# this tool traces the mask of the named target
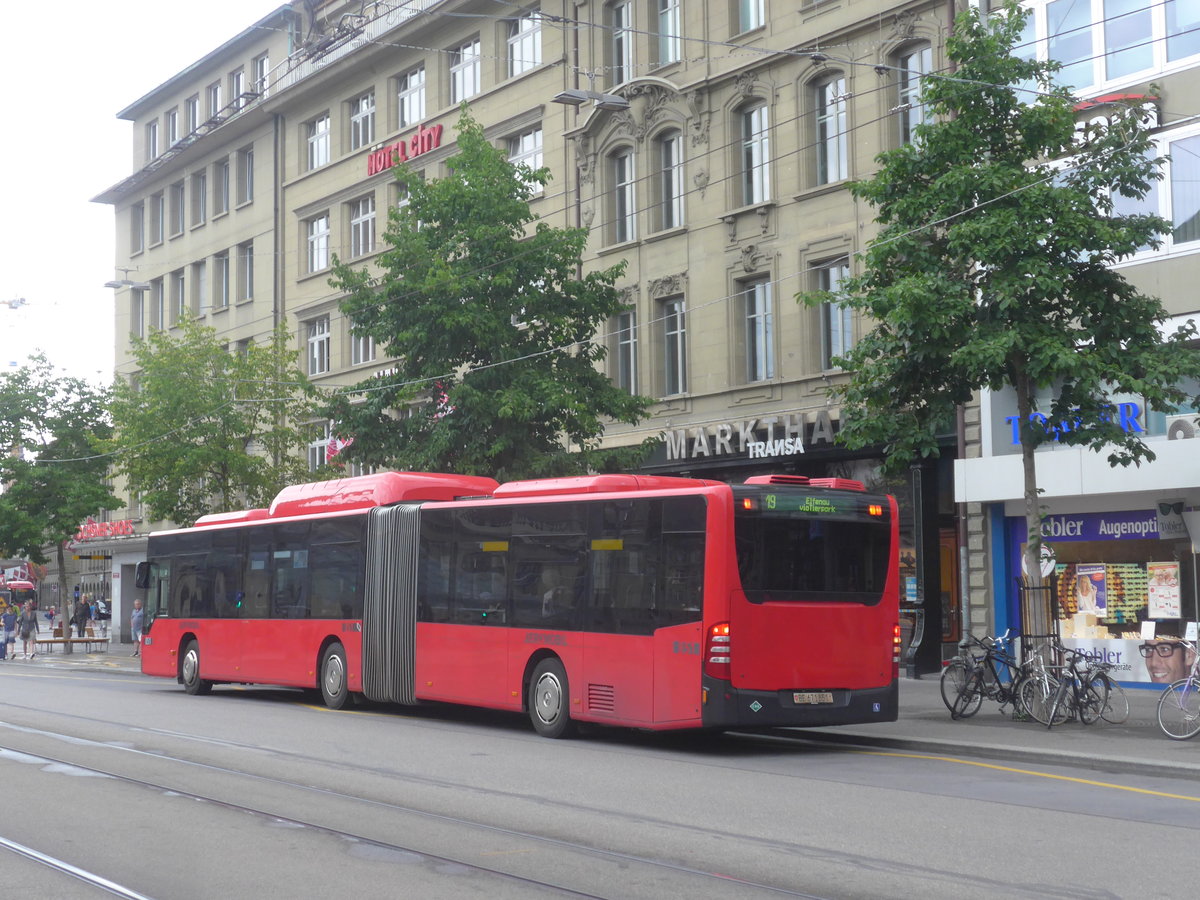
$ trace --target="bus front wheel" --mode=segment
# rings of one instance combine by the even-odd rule
[[[180,676],[186,692],[191,695],[209,694],[212,689],[212,682],[204,680],[200,677],[200,655],[197,641],[191,640],[186,647],[182,656]]]
[[[347,667],[345,650],[339,642],[328,647],[323,656],[320,674],[320,684],[323,700],[328,708],[336,710],[341,709],[346,705],[350,695],[347,679]]]
[[[534,728],[539,735],[550,738],[561,738],[570,736],[574,731],[575,724],[571,719],[569,709],[569,688],[566,673],[560,661],[554,657],[540,661],[535,669],[530,682],[528,704],[530,718]]]

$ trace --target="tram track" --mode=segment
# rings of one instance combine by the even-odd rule
[[[200,768],[226,776],[266,782],[286,790],[315,794],[339,802],[368,805],[376,809],[428,818],[456,828],[468,828],[503,836],[507,840],[532,844],[563,854],[614,863],[627,873],[633,867],[666,874],[677,888],[687,879],[711,886],[688,889],[702,897],[718,883],[724,896],[735,886],[750,896],[756,895],[801,898],[805,900],[829,900],[820,895],[684,865],[515,829],[373,799],[306,784],[173,756],[0,722],[0,727],[68,742],[77,746],[112,749],[148,756],[158,761]],[[612,895],[595,893],[552,880],[520,874],[498,865],[485,865],[466,858],[436,853],[415,844],[397,842],[256,806],[234,802],[211,793],[183,789],[178,785],[130,775],[112,766],[101,766],[11,747],[0,744],[0,759],[11,753],[51,766],[66,767],[117,780],[126,785],[208,804],[233,813],[251,816],[274,825],[306,830],[389,854],[410,854],[436,866],[456,866],[489,877],[502,879],[518,886],[589,900],[604,900]],[[52,858],[41,859],[33,850],[26,856],[53,868]],[[327,761],[305,756],[307,762],[338,766]],[[132,892],[126,894],[109,891],[136,900],[145,896]],[[176,732],[160,731],[161,736],[183,737]],[[105,888],[104,880],[96,876],[97,887]]]

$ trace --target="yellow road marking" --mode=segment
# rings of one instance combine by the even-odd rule
[[[1069,776],[1060,775],[977,761],[936,755],[878,751],[850,750],[850,752],[866,755],[929,760],[948,762],[1031,776],[1111,789],[1164,798],[1200,802],[1200,797],[1177,794]]]

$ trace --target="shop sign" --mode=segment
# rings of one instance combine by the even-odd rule
[[[76,541],[122,536],[134,535],[133,521],[129,519],[110,522],[96,522],[90,517],[80,527],[75,536]]]
[[[389,169],[397,162],[404,162],[440,147],[444,126],[439,124],[428,127],[420,126],[415,134],[406,140],[401,140],[370,153],[367,158],[367,175],[372,176]]]
[[[1075,541],[1159,538],[1157,511],[1146,511],[1124,511],[1095,513],[1057,514],[1046,517],[1042,522],[1041,531],[1043,539],[1050,541]],[[1023,519],[1014,519],[1021,526],[1023,534]]]
[[[1144,434],[1146,430],[1142,424],[1143,410],[1140,404],[1133,402],[1124,402],[1108,407],[1108,414],[1101,414],[1100,421],[1105,422],[1116,421],[1125,433]],[[1042,429],[1052,440],[1059,441],[1065,435],[1078,428],[1082,420],[1078,418],[1051,422],[1045,415],[1036,412],[1029,415],[1029,420],[1034,426]],[[1012,415],[1004,418],[1011,430],[1011,444],[1016,445],[1020,444],[1020,416]]]
[[[663,432],[667,460],[736,458],[767,459],[803,454],[810,447],[832,447],[838,423],[825,409],[819,409],[810,418],[805,412],[670,430]]]

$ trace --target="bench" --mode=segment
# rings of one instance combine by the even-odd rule
[[[63,637],[63,631],[61,626],[55,626],[51,637],[44,637],[39,634],[34,639],[36,651],[41,652],[44,646],[47,652],[52,652],[56,646],[63,646],[65,650],[68,644],[73,648],[81,645],[86,653],[94,650],[107,650],[109,640],[107,636],[97,638],[93,630],[89,625],[85,636],[71,637]]]

